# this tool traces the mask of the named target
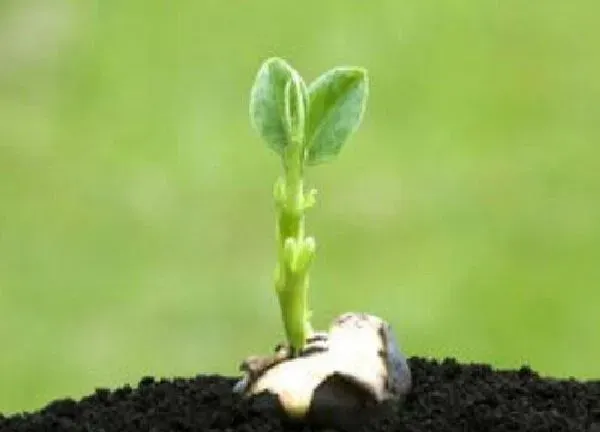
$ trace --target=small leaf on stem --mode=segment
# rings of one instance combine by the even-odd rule
[[[312,208],[316,203],[316,199],[318,192],[315,188],[309,190],[309,191],[304,198],[304,202],[303,207],[306,210]]]
[[[297,255],[296,265],[298,270],[301,271],[308,272],[308,268],[312,261],[314,257],[316,249],[316,243],[314,237],[306,237],[300,245]]]
[[[283,59],[275,57],[265,61],[259,70],[250,93],[250,116],[252,124],[269,146],[281,156],[290,144],[290,131],[288,127],[288,112],[297,117],[306,117],[306,109],[308,105],[308,97],[306,87],[300,75]],[[286,88],[289,84],[291,93],[286,99]],[[286,106],[286,102],[293,102],[295,106]],[[298,93],[302,95],[299,101],[297,97]]]
[[[343,145],[360,124],[365,109],[368,92],[368,79],[366,71],[362,68],[346,67],[337,67],[322,75],[309,85],[308,89],[310,106],[307,129],[308,152],[307,163],[311,165],[316,165],[334,159],[339,153]]]

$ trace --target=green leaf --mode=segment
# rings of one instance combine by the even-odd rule
[[[368,93],[368,77],[365,69],[351,67],[337,67],[323,74],[308,86],[309,102],[309,113],[307,129],[308,152],[307,157],[307,164],[314,165],[334,159],[339,153],[343,145],[356,130],[360,124],[365,110]]]
[[[299,120],[307,116],[308,98],[306,87],[300,75],[283,59],[275,57],[265,61],[258,72],[250,94],[250,118],[253,126],[270,147],[279,154],[282,155],[291,142],[291,135],[299,132],[289,129],[295,127],[302,126]],[[297,98],[298,93],[302,94],[302,101]],[[296,118],[290,119],[290,113]],[[286,86],[289,89],[286,96]]]

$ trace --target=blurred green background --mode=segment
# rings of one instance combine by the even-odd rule
[[[37,409],[57,397],[88,395],[95,387],[134,384],[144,375],[172,377],[206,373],[237,374],[238,363],[248,354],[268,352],[284,336],[271,280],[274,261],[272,189],[280,164],[248,125],[248,92],[262,60],[274,54],[288,59],[308,80],[341,63],[368,68],[372,90],[364,122],[336,162],[310,171],[308,181],[319,189],[319,200],[307,223],[320,248],[312,275],[311,302],[319,329],[343,311],[358,310],[377,314],[392,322],[408,355],[451,357],[508,368],[527,363],[546,376],[600,377],[600,79],[600,4],[596,1],[377,1],[169,1],[1,0],[0,9],[0,413]]]

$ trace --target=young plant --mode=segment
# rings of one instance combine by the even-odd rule
[[[275,181],[274,196],[276,210],[277,258],[274,279],[286,335],[292,356],[300,352],[313,334],[307,302],[309,283],[309,271],[315,256],[316,244],[314,238],[306,235],[305,212],[315,204],[316,190],[305,191],[305,172],[307,167],[329,162],[339,154],[343,146],[358,127],[362,119],[368,95],[368,78],[365,70],[357,67],[336,67],[323,74],[307,86],[299,73],[283,59],[274,57],[266,60],[260,68],[251,90],[250,107],[251,122],[267,145],[280,156],[283,174]]]
[[[313,332],[307,302],[310,268],[315,256],[315,239],[306,235],[305,212],[315,204],[316,190],[305,191],[305,173],[308,167],[333,160],[340,152],[342,147],[361,122],[368,94],[368,81],[365,69],[350,67],[333,68],[308,85],[290,65],[280,58],[270,58],[261,66],[251,91],[250,112],[252,123],[269,147],[280,156],[283,173],[275,182],[274,195],[277,213],[276,224],[278,254],[275,272],[275,285],[288,344],[278,344],[273,354],[247,357],[240,366],[243,375],[233,388],[233,392],[248,397],[266,393],[275,396],[275,404],[290,418],[329,428],[343,429],[356,424],[361,416],[368,414],[368,407],[390,399],[402,401],[411,388],[412,380],[410,369],[389,323],[374,315],[358,312],[347,312],[334,319],[326,332]]]

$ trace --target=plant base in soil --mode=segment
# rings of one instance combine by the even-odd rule
[[[440,361],[414,357],[409,360],[414,380],[413,389],[402,406],[383,404],[370,413],[368,419],[354,419],[355,429],[379,432],[395,431],[460,432],[481,431],[489,432],[502,431],[567,431],[600,432],[600,381],[561,380],[541,377],[529,368],[509,371],[499,371],[482,364],[461,364],[451,359]],[[244,400],[231,392],[237,378],[201,375],[194,378],[181,378],[157,380],[150,377],[143,378],[135,388],[127,386],[114,390],[102,389],[78,401],[67,399],[53,401],[40,411],[4,417],[0,414],[0,432],[19,432],[58,431],[65,432],[194,431],[261,432],[293,430],[306,432],[319,429],[305,424],[290,424],[273,409],[273,401],[268,397]]]

